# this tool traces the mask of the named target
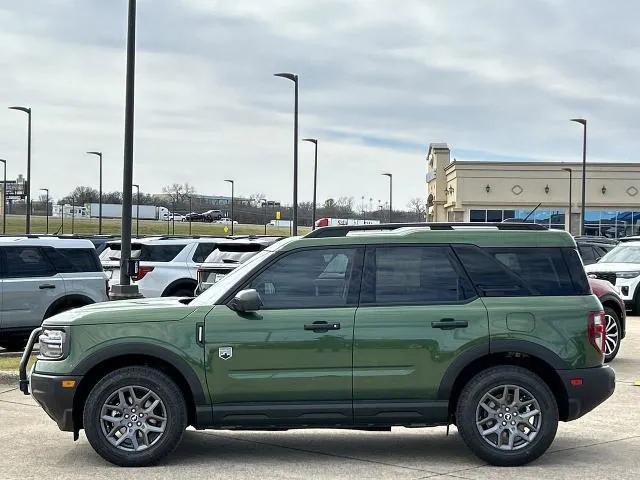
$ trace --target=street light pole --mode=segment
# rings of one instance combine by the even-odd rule
[[[72,236],[75,232],[74,231],[75,211],[75,196],[72,196],[72,215],[71,232]]]
[[[568,223],[568,230],[571,235],[572,232],[572,220],[571,216],[572,212],[571,213],[572,207],[572,169],[570,168],[562,168],[562,170],[568,172],[569,174],[569,195],[568,216],[569,214]]]
[[[6,173],[7,169],[6,160],[0,158],[0,162],[2,162],[4,167],[3,193],[3,205],[2,209],[3,213],[3,228],[2,233],[6,235],[6,204],[7,206],[6,197],[6,190],[7,186]]]
[[[27,152],[27,164],[26,187],[26,218],[25,233],[30,234],[31,201],[31,197],[30,193],[31,189],[31,139],[32,135],[31,131],[31,108],[27,107],[14,106],[8,108],[10,109],[25,112],[28,116],[28,129]]]
[[[234,180],[228,179],[224,181],[227,182],[231,184],[231,234],[233,237],[234,233]]]
[[[131,285],[129,264],[131,256],[131,216],[133,173],[134,109],[135,63],[136,1],[137,0],[129,0],[128,7],[128,12],[126,86],[126,96],[124,142],[123,195],[123,200],[121,224],[121,244],[120,275],[119,284],[111,286],[111,294],[113,298],[122,299],[139,297],[138,285]]]
[[[134,187],[137,189],[136,202],[136,237],[139,238],[139,216],[140,196],[140,188],[138,184],[132,184],[132,187]]]
[[[584,235],[585,213],[586,189],[586,147],[587,125],[587,119],[576,118],[570,120],[583,125],[583,148],[582,155],[583,159],[582,166],[582,187],[581,210],[581,216],[580,235]]]
[[[94,151],[85,152],[88,154],[94,155],[99,157],[99,219],[98,234],[102,234],[102,210],[103,186],[102,188],[103,183],[102,178],[103,180],[103,171],[102,152]]]
[[[302,140],[314,144],[314,181],[313,192],[312,215],[312,230],[315,230],[316,214],[317,189],[317,175],[318,153],[318,140],[313,138],[306,138]]]
[[[389,177],[389,223],[393,222],[392,221],[392,210],[393,212],[392,205],[392,174],[390,173],[384,173],[381,175]]]
[[[192,195],[190,195],[188,196],[189,202],[189,235],[192,235],[192,212],[193,214],[192,205]]]
[[[50,233],[49,232],[49,189],[47,188],[41,188],[40,191],[46,191],[46,207],[45,205],[46,211],[46,234]]]
[[[295,89],[294,92],[294,137],[293,141],[294,145],[294,154],[293,185],[293,200],[292,223],[293,235],[297,236],[298,218],[298,75],[290,73],[278,73],[273,75],[275,76],[285,78],[294,82]]]

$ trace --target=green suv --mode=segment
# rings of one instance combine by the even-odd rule
[[[186,427],[245,430],[278,430],[298,428],[347,428],[363,430],[387,430],[394,426],[422,427],[454,424],[470,449],[480,458],[494,465],[522,465],[540,456],[553,442],[559,421],[571,421],[590,411],[614,393],[615,372],[603,364],[604,314],[599,300],[591,293],[573,238],[567,233],[524,224],[411,224],[322,228],[302,237],[281,240],[250,259],[197,298],[161,298],[113,302],[84,307],[48,318],[32,335],[21,364],[21,390],[31,394],[62,430],[77,434],[83,427],[90,444],[106,460],[122,466],[142,466],[159,461],[177,446]],[[26,372],[27,360],[38,337],[41,353],[28,376]]]

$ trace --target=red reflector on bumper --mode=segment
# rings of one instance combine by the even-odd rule
[[[570,380],[571,385],[575,387],[576,386],[581,386],[583,383],[583,379],[581,378],[575,378]]]

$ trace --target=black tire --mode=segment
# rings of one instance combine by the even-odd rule
[[[85,404],[83,415],[84,429],[89,442],[96,452],[106,460],[119,466],[136,467],[152,465],[160,461],[174,450],[180,441],[187,424],[187,412],[183,393],[171,378],[156,369],[139,366],[132,366],[116,370],[103,377],[91,390]],[[133,386],[151,391],[160,401],[166,416],[163,433],[146,449],[137,451],[125,450],[110,443],[103,431],[102,406],[122,388]],[[126,404],[127,412],[132,420],[135,404]],[[152,419],[148,418],[141,423],[149,426]],[[143,404],[137,406],[145,412]],[[126,434],[128,428],[122,426]],[[123,447],[128,443],[124,440]],[[114,435],[113,438],[120,438]]]
[[[619,351],[621,343],[621,338],[620,336],[622,331],[621,322],[618,313],[613,309],[607,306],[604,307],[605,315],[605,356],[604,361],[607,363],[613,360],[617,355]],[[615,326],[610,326],[610,321],[614,322]],[[611,349],[611,344],[615,342],[615,346]],[[614,330],[615,332],[615,338],[614,335]]]
[[[556,401],[549,387],[539,376],[524,368],[515,366],[496,366],[481,372],[471,379],[464,387],[458,401],[456,411],[456,423],[461,436],[472,452],[481,459],[495,466],[514,466],[526,464],[534,460],[544,453],[555,439],[558,423],[558,409]],[[515,445],[517,449],[503,450],[491,443],[492,435],[484,436],[478,431],[486,425],[487,429],[507,424],[506,429],[517,429],[526,423],[517,423],[515,427],[510,427],[508,422],[501,421],[513,419],[513,405],[510,413],[500,413],[500,424],[491,420],[480,428],[476,423],[477,413],[487,411],[478,407],[485,394],[506,385],[520,388],[519,397],[530,393],[540,407],[541,416],[537,426],[537,431],[530,442],[521,446]],[[495,434],[496,444],[499,440],[502,434]],[[499,403],[496,407],[496,418],[501,407]],[[517,442],[524,442],[518,437],[514,436]],[[505,431],[506,439],[512,433]],[[518,412],[521,418],[524,412]],[[509,398],[504,402],[509,404]],[[491,414],[485,413],[487,417]]]
[[[193,297],[195,296],[195,292],[196,286],[191,287],[181,286],[180,286],[170,292],[171,293],[165,296],[172,297]]]

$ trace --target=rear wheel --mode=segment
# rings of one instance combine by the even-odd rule
[[[28,339],[20,337],[10,338],[11,339],[0,340],[0,347],[1,347],[10,352],[16,352],[24,350]]]
[[[525,464],[537,458],[545,452],[554,440],[558,423],[558,408],[554,397],[546,383],[531,371],[515,366],[498,366],[479,373],[464,388],[457,403],[456,416],[458,429],[467,446],[481,459],[496,466],[513,466]]]
[[[94,450],[106,460],[117,465],[133,467],[150,465],[156,463],[174,450],[178,444],[187,425],[187,414],[184,396],[178,387],[168,376],[157,370],[146,367],[126,367],[110,373],[100,380],[92,389],[85,403],[83,422],[87,437]]]
[[[619,315],[614,309],[604,306],[605,316],[605,362],[610,362],[616,357],[619,351],[621,340],[621,325]]]

